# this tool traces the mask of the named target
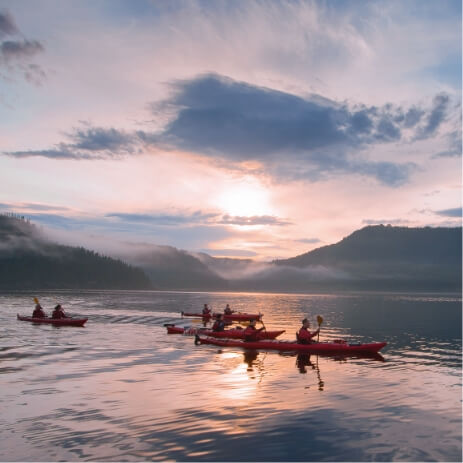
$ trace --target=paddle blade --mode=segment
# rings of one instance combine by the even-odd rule
[[[319,315],[317,316],[317,320],[319,327],[323,322],[323,317]]]

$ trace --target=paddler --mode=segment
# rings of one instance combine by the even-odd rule
[[[224,314],[226,315],[230,315],[234,312],[231,309],[229,304],[227,304],[225,309],[224,310]]]
[[[209,309],[208,304],[204,304],[204,307],[202,311],[203,316],[206,316],[211,314],[211,310]]]
[[[310,325],[310,321],[306,318],[305,317],[302,321],[302,326],[297,334],[297,340],[299,344],[309,344],[315,342],[311,339],[318,334],[320,330],[320,328],[313,332],[309,332]]]
[[[244,334],[244,341],[252,342],[254,341],[258,341],[259,339],[259,335],[260,331],[264,330],[264,326],[258,329],[256,327],[256,319],[252,319],[249,324],[244,331],[243,336]]]
[[[52,318],[54,319],[58,319],[67,318],[66,314],[65,314],[64,310],[60,304],[59,304],[57,305],[56,305],[52,314]]]
[[[34,318],[46,318],[46,315],[37,298],[34,298],[34,302],[36,303],[32,316]]]
[[[225,323],[222,318],[222,314],[218,313],[216,316],[216,320],[213,325],[211,329],[215,332],[220,332],[225,330]]]

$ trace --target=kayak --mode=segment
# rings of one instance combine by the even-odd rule
[[[184,328],[173,325],[166,325],[168,335],[169,334],[176,334],[193,335],[200,334],[216,338],[223,338],[244,339],[244,329],[231,329],[219,332],[215,332],[210,329],[193,327],[188,327]],[[261,331],[259,334],[261,339],[274,339],[279,336],[285,332],[285,330],[281,330],[277,331]]]
[[[262,314],[234,313],[230,315],[226,315],[221,313],[223,319],[230,321],[244,321],[257,320],[261,320]],[[207,314],[205,315],[201,313],[190,313],[181,311],[181,315],[187,317],[200,317],[204,319],[216,318],[218,314],[217,313]]]
[[[23,321],[27,321],[35,323],[50,324],[57,326],[83,326],[89,318],[80,319],[74,318],[69,318],[55,319],[47,317],[48,318],[38,318],[26,316],[22,316],[17,313],[17,319]]]
[[[225,340],[208,337],[202,337],[196,336],[195,344],[209,344],[224,347],[238,347],[248,349],[259,349],[285,351],[295,351],[311,353],[364,353],[377,353],[388,344],[384,342],[361,344],[354,344],[343,341],[327,342],[323,342],[308,344],[300,344],[294,341],[280,341],[264,340],[251,342],[232,340]]]

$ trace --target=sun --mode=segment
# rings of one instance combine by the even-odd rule
[[[226,214],[233,216],[244,216],[249,217],[254,216],[273,215],[273,209],[271,204],[269,191],[256,181],[246,181],[230,187],[220,193],[217,199],[217,206]]]

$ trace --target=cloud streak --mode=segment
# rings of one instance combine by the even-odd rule
[[[45,73],[41,67],[35,63],[31,63],[31,59],[44,51],[44,47],[40,41],[34,39],[16,38],[22,34],[16,25],[12,15],[5,9],[0,12],[0,78],[9,79],[17,72],[21,72],[26,80],[33,83],[40,84],[45,77]]]
[[[82,160],[114,159],[120,158],[126,155],[131,155],[140,152],[139,142],[137,138],[136,134],[130,134],[124,131],[113,128],[89,127],[86,124],[84,128],[77,128],[72,132],[65,134],[71,143],[59,143],[50,149],[40,150],[32,150],[9,152],[3,153],[12,157],[23,158],[36,156],[57,159]]]
[[[261,225],[274,226],[284,226],[292,224],[286,220],[273,216],[266,215],[258,216],[233,216],[226,214],[223,215],[215,212],[207,213],[200,211],[196,211],[192,213],[182,214],[147,214],[125,213],[112,213],[106,214],[106,217],[118,219],[123,222],[136,223],[155,224],[161,226],[171,226],[200,224],[207,225],[225,225],[248,226],[257,226]]]
[[[447,217],[462,217],[462,208],[460,207],[456,208],[454,208],[442,210],[434,211],[436,215]]]

